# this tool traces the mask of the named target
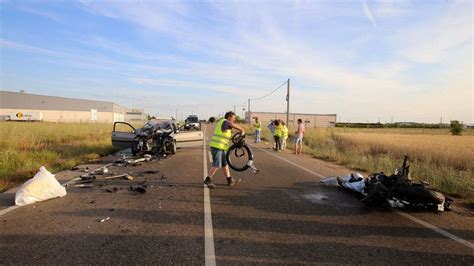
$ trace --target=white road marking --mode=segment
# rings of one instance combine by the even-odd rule
[[[394,211],[398,214],[410,220],[434,231],[442,235],[468,247],[472,249],[474,249],[474,244],[457,236],[452,234],[433,225],[429,224],[429,223],[415,217],[404,212],[398,211]]]
[[[256,146],[256,148],[269,154],[286,162],[295,166],[312,174],[321,178],[324,178],[324,176],[311,170],[307,168],[297,164],[291,161],[281,157],[275,154],[260,148],[257,148]]]
[[[394,211],[398,214],[403,217],[423,226],[459,243],[472,249],[474,249],[474,244],[468,241],[450,233],[429,223],[415,217],[407,213],[400,211]],[[293,165],[312,174],[321,178],[324,178],[324,176],[309,169],[299,165],[282,157],[270,152],[260,148],[254,147],[257,149],[265,152],[273,156]]]
[[[14,210],[22,206],[18,206],[14,205],[15,206],[11,206],[5,209],[0,211],[0,216],[1,216],[8,213],[9,212]]]
[[[216,265],[214,242],[212,222],[212,218],[210,197],[209,188],[206,186],[204,186],[204,221],[205,259],[205,265],[212,266]],[[203,174],[204,172],[203,178],[207,177],[208,171],[207,167],[206,148],[206,140],[204,137],[203,144]]]

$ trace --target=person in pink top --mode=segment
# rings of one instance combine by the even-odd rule
[[[302,124],[302,119],[298,119],[297,121],[298,121],[297,131],[295,133],[295,151],[296,155],[300,155],[302,150],[302,144],[305,127],[303,123]]]

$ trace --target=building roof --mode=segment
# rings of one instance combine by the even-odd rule
[[[89,111],[92,109],[96,109],[100,112],[114,112],[114,107],[122,107],[111,102],[89,100],[52,96],[24,93],[5,91],[0,91],[0,108],[9,109],[20,109],[43,110],[54,110],[77,111]]]

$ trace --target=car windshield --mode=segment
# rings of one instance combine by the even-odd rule
[[[196,116],[190,116],[186,119],[188,123],[194,123],[198,122],[198,117]]]
[[[169,120],[151,120],[147,122],[144,127],[148,127],[165,128],[170,128],[171,126],[171,124]]]

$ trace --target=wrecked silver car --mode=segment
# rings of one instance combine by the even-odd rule
[[[113,127],[112,136],[112,144],[117,147],[124,148],[131,148],[132,154],[135,155],[144,153],[157,155],[168,154],[175,154],[178,147],[179,148],[203,145],[203,131],[185,132],[180,132],[174,120],[168,119],[154,119],[149,121],[141,128],[136,128],[125,122],[115,122]],[[124,129],[118,130],[119,125]]]

